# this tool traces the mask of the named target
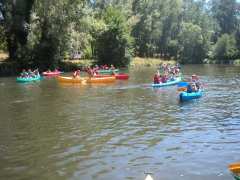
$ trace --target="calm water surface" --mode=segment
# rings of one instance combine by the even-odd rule
[[[150,88],[146,85],[151,81],[155,69],[151,68],[135,69],[130,71],[131,78],[127,81],[121,81],[108,85],[75,85],[59,84],[55,78],[48,78],[36,83],[22,84],[15,83],[15,78],[0,78],[0,179],[7,180],[85,180],[98,179],[102,180],[111,179],[119,180],[126,179],[144,179],[146,172],[151,172],[154,179],[163,180],[172,180],[176,179],[189,180],[232,180],[231,175],[227,169],[229,163],[240,160],[240,67],[196,65],[183,67],[184,76],[187,77],[193,73],[197,73],[204,82],[205,92],[203,98],[191,102],[179,104],[176,87],[170,87],[155,89]]]

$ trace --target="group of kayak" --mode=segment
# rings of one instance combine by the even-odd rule
[[[100,67],[97,65],[91,68],[89,66],[82,70],[88,74],[88,76],[81,77],[81,71],[79,70],[74,71],[73,75],[71,76],[59,76],[58,79],[59,82],[70,83],[111,83],[115,81],[117,79],[122,80],[126,80],[130,77],[128,76],[130,75],[122,73],[118,73],[120,69],[116,69],[112,64],[109,68],[107,65]]]
[[[199,79],[196,75],[192,75],[192,76],[189,82],[182,82],[182,79],[179,66],[162,65],[154,76],[153,79],[153,83],[150,85],[155,88],[166,86],[177,85],[178,83],[178,90],[180,91],[179,96],[180,101],[187,101],[193,99],[200,98],[202,95],[202,91],[200,86]],[[53,70],[55,71],[48,70],[42,73],[42,75],[47,76],[57,76],[57,81],[64,83],[83,83],[81,84],[90,83],[110,83],[115,82],[116,79],[125,80],[129,78],[128,74],[119,73],[119,69],[116,69],[112,64],[109,68],[107,65],[101,66],[96,65],[93,67],[87,67],[82,70],[83,72],[87,73],[87,76],[82,77],[82,73],[79,69],[73,72],[72,76],[60,76],[62,72],[57,69]],[[29,69],[27,72],[24,68],[19,78],[17,76],[17,82],[29,82],[39,80],[41,79],[38,69],[33,70]]]
[[[200,82],[198,76],[194,74],[192,76],[188,82],[182,82],[182,79],[180,71],[180,66],[162,65],[159,70],[158,69],[153,78],[153,80],[152,87],[156,88],[165,86],[178,85],[178,91],[180,91],[179,95],[179,99],[181,102],[199,98],[202,97],[203,92],[202,91]],[[160,72],[161,70],[162,74]]]
[[[33,81],[40,80],[41,77],[39,73],[38,69],[33,70],[29,69],[27,71],[24,69],[23,69],[19,77],[16,78],[17,82],[28,82]]]
[[[86,72],[88,75],[84,77],[81,76],[81,71],[77,70],[73,72],[72,76],[59,76],[62,72],[57,69],[53,70],[55,71],[48,70],[42,73],[43,76],[57,76],[57,80],[60,82],[67,83],[109,83],[113,82],[117,79],[123,80],[127,80],[129,78],[129,74],[119,73],[118,74],[119,70],[117,69],[112,65],[109,67],[105,65],[106,66],[101,67],[101,68],[96,65],[96,66],[92,68],[90,67],[84,68],[82,71]],[[33,71],[36,75],[32,76],[32,71],[30,70],[27,73],[24,69],[18,78],[17,76],[17,82],[29,82],[39,80],[41,79],[39,72],[35,73],[35,71]]]

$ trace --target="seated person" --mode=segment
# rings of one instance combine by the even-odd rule
[[[159,84],[161,82],[161,78],[158,74],[157,72],[154,76],[153,80],[154,82],[154,84]]]
[[[80,70],[76,70],[73,74],[73,78],[80,78]]]
[[[39,77],[40,76],[40,72],[39,74],[38,68],[33,71],[33,72],[35,76],[35,77]]]
[[[166,83],[167,82],[167,78],[166,74],[164,75],[163,75],[162,79],[162,83]]]
[[[20,75],[20,77],[25,78],[29,77],[28,76],[28,74],[25,69],[23,69]]]
[[[111,64],[110,68],[111,70],[115,70],[115,67]]]
[[[30,76],[30,78],[35,76],[31,69],[28,69],[28,73],[27,71],[28,75],[29,78]]]

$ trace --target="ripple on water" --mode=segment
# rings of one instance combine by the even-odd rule
[[[183,71],[190,75],[194,69],[205,83],[203,98],[185,103],[178,103],[178,95],[176,87],[153,89],[149,85],[154,69],[144,69],[144,77],[142,70],[131,72],[135,77],[126,82],[118,82],[107,86],[91,85],[87,86],[67,85],[60,85],[53,79],[47,79],[36,84],[26,85],[21,85],[6,81],[0,91],[5,94],[0,103],[0,109],[2,117],[0,121],[0,161],[0,179],[97,179],[144,179],[144,172],[152,172],[155,179],[182,179],[186,180],[199,179],[223,180],[231,178],[226,166],[233,161],[238,161],[240,156],[240,139],[239,135],[240,125],[240,101],[239,78],[239,70],[232,68],[225,74],[224,68],[207,66],[202,68],[193,67]],[[8,103],[7,108],[3,101]]]

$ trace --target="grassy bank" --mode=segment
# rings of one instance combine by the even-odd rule
[[[167,63],[171,64],[175,64],[177,62],[173,60],[165,60],[158,58],[146,58],[134,57],[131,61],[129,66],[132,67],[146,67],[157,66],[162,63],[168,64]],[[93,60],[87,59],[84,59],[80,60],[68,60],[62,61],[68,63],[70,62],[74,64],[75,64],[80,67],[83,66],[89,66],[93,65],[95,61]]]
[[[177,62],[173,60],[165,60],[158,58],[144,58],[136,57],[134,58],[133,58],[130,64],[130,67],[141,67],[145,66],[149,67],[154,66],[159,66],[159,64],[165,63],[165,64],[169,63],[170,64],[174,64]]]

